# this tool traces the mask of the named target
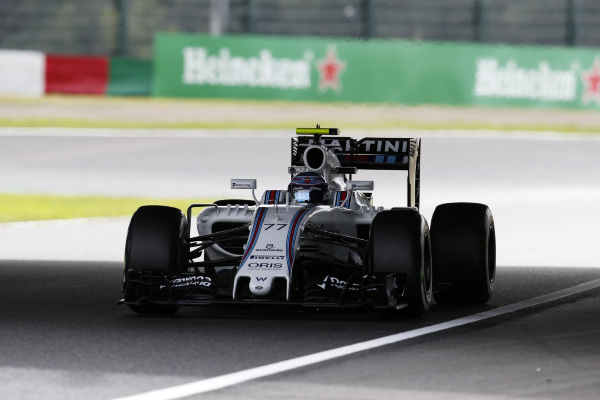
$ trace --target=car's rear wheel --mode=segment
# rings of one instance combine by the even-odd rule
[[[483,304],[487,302],[493,294],[496,271],[496,248],[494,220],[491,212],[487,205],[474,203],[449,203],[440,205],[435,209],[432,219],[431,236],[434,271],[434,299],[439,303],[465,303]]]
[[[378,213],[371,224],[369,261],[371,272],[382,275],[389,274],[395,274],[405,277],[404,292],[398,294],[407,302],[407,308],[402,313],[412,316],[419,316],[423,314],[429,309],[432,296],[432,263],[429,228],[425,219],[414,209],[395,209]]]
[[[151,285],[141,282],[141,275],[146,274],[154,277],[175,272],[183,272],[187,270],[187,254],[183,247],[178,245],[178,241],[184,236],[187,230],[187,221],[181,210],[175,208],[162,206],[142,206],[133,215],[129,226],[125,250],[124,297],[126,302],[137,302],[128,306],[135,312],[147,314],[165,314],[177,312],[178,307],[174,305],[154,304],[146,299],[151,293]],[[136,279],[130,279],[129,276],[136,276]]]

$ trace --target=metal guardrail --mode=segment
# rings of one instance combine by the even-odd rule
[[[71,0],[0,0],[0,48],[29,49],[55,53],[118,55],[142,58],[151,58],[154,33],[161,31],[196,32],[215,34],[236,33],[278,35],[345,37],[363,40],[374,38],[394,38],[416,40],[571,46],[600,46],[600,2],[596,0],[142,0],[98,0],[91,2]]]

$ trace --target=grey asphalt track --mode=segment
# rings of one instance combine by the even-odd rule
[[[114,305],[120,294],[122,264],[104,262],[0,261],[0,319],[2,327],[0,331],[0,397],[4,399],[109,399],[194,381],[451,320],[600,278],[600,269],[580,269],[500,268],[496,292],[490,304],[482,306],[434,306],[422,319],[384,320],[369,312],[286,313],[282,311],[221,308],[185,308],[173,317],[146,317],[132,313],[127,307]],[[198,398],[231,399],[235,398],[266,399],[291,398],[350,399],[437,398],[563,398],[596,399],[599,383],[600,319],[596,318],[600,301],[600,292],[596,290],[586,295],[412,340],[205,394]]]
[[[490,205],[497,223],[499,268],[496,294],[486,306],[433,306],[429,313],[417,320],[383,320],[370,313],[291,313],[261,310],[215,308],[185,309],[172,318],[146,318],[114,305],[120,297],[125,220],[0,227],[0,399],[110,399],[194,381],[452,320],[600,278],[600,252],[595,228],[600,225],[599,144],[598,138],[519,134],[506,139],[490,134],[387,132],[386,135],[423,136],[423,215],[430,216],[435,205],[446,201],[479,201]],[[597,290],[572,298],[247,383],[192,398],[227,399],[343,399],[470,399],[597,399],[600,388],[600,294]],[[34,131],[0,132],[0,187],[3,191],[172,196],[231,196],[228,178],[258,177],[261,190],[286,186],[289,134],[277,132],[250,137],[248,131],[220,135],[214,132],[152,137],[150,133],[131,132],[125,137],[115,137],[114,132],[92,133],[88,137],[55,135]],[[386,181],[376,179],[375,202],[397,204],[397,198],[404,199],[404,179],[385,174]]]

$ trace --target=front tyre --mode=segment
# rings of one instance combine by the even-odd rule
[[[382,275],[396,274],[405,277],[405,283],[402,295],[407,304],[407,311],[410,316],[418,317],[422,315],[429,309],[432,297],[432,261],[429,228],[425,219],[414,209],[396,209],[379,212],[372,221],[370,239],[370,264],[371,272]]]
[[[178,245],[179,239],[185,236],[187,229],[187,221],[181,210],[175,208],[162,206],[142,206],[133,215],[130,223],[126,242],[124,280],[124,298],[127,303],[136,302],[128,306],[135,312],[147,314],[168,314],[176,312],[178,307],[173,305],[153,304],[150,300],[152,292],[152,284],[147,282],[142,282],[142,276],[148,276],[150,282],[152,282],[153,277],[160,276],[166,277],[168,273],[185,272],[187,268],[187,253]]]
[[[449,203],[440,205],[435,209],[432,219],[431,237],[434,266],[434,297],[437,303],[461,303],[485,304],[493,295],[496,272],[496,247],[494,219],[490,210],[487,205],[474,203]]]

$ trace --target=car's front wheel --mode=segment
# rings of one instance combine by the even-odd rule
[[[184,272],[187,268],[187,255],[178,245],[178,241],[185,236],[187,228],[187,219],[179,209],[162,206],[142,206],[133,215],[130,223],[126,242],[124,280],[124,298],[126,303],[136,303],[128,306],[135,312],[147,314],[165,314],[177,312],[178,306],[166,304],[153,304],[150,300],[152,288],[151,281],[157,277],[166,277],[167,273],[178,272]],[[143,276],[149,277],[149,282],[144,281]]]
[[[372,223],[370,237],[370,251],[369,264],[372,272],[380,275],[395,274],[399,277],[404,277],[404,288],[399,288],[401,297],[406,301],[408,314],[412,316],[419,316],[423,314],[429,309],[432,297],[432,262],[429,229],[427,222],[416,209],[394,209],[380,212],[376,215]]]

